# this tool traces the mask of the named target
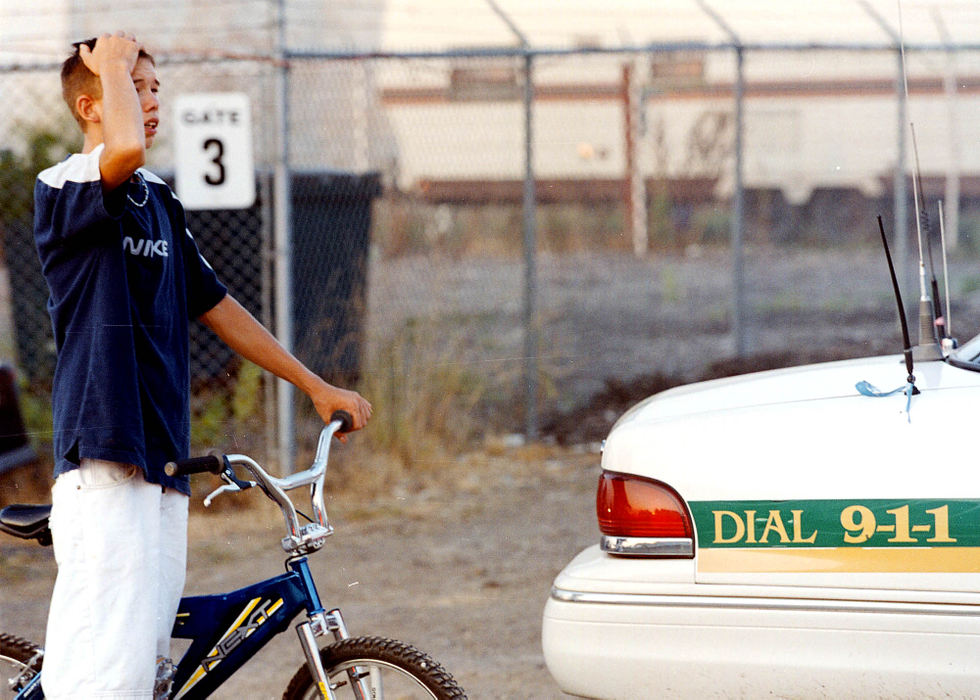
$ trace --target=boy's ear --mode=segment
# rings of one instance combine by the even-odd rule
[[[101,121],[101,113],[99,101],[86,94],[81,94],[76,98],[75,105],[77,114],[86,122],[97,123]]]

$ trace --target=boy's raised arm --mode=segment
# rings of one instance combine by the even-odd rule
[[[100,159],[100,170],[105,190],[110,191],[127,181],[139,167],[145,163],[146,151],[142,110],[133,81],[132,74],[139,56],[140,44],[130,35],[119,32],[112,35],[106,34],[99,37],[93,51],[83,45],[80,49],[79,54],[86,66],[99,78],[103,94],[101,114],[94,115],[100,121],[103,140],[105,147]]]

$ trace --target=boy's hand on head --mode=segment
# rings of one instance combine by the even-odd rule
[[[131,74],[136,65],[142,45],[132,35],[121,31],[114,34],[103,34],[97,40],[93,50],[84,44],[79,47],[79,55],[87,68],[96,76],[100,76],[108,66],[115,64],[120,64],[125,68],[127,73]]]

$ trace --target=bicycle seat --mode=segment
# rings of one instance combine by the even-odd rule
[[[0,510],[0,531],[24,539],[35,539],[42,545],[47,546],[51,544],[51,534],[48,524],[51,508],[50,504],[37,505],[33,504],[12,504]]]

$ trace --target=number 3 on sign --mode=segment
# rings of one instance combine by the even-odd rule
[[[217,174],[208,173],[204,177],[205,181],[210,185],[217,186],[225,183],[225,167],[222,158],[224,154],[224,146],[222,140],[215,138],[210,138],[204,142],[204,149],[207,151],[213,148],[215,152],[215,156],[212,160],[217,169]]]
[[[247,95],[240,93],[197,93],[178,96],[175,102],[176,144],[176,187],[178,196],[187,210],[249,208],[255,201],[255,176],[253,162],[250,104]]]

